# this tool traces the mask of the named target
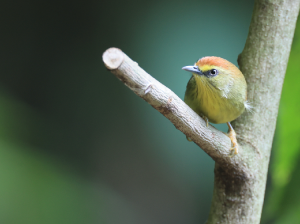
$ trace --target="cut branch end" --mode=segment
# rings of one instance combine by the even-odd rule
[[[117,69],[122,63],[124,59],[123,53],[120,49],[116,48],[109,48],[104,52],[102,56],[104,63],[107,68],[107,69],[112,70]]]

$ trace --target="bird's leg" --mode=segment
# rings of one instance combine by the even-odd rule
[[[238,148],[236,136],[236,133],[232,127],[230,123],[231,122],[227,122],[227,123],[229,130],[228,136],[230,139],[232,144],[232,148],[229,150],[234,150],[234,153],[235,155],[238,154]]]
[[[186,136],[186,139],[191,142],[193,141],[189,138],[191,137]]]
[[[208,118],[204,116],[200,116],[206,121],[206,127],[208,127]]]

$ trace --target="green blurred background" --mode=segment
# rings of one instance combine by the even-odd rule
[[[102,54],[108,47],[118,47],[122,50],[153,76],[183,98],[186,85],[190,77],[181,67],[192,64],[200,57],[213,55],[223,57],[236,64],[237,56],[244,48],[252,13],[253,1],[229,0],[141,1],[136,0],[126,1],[19,1],[2,1],[0,9],[1,40],[0,111],[0,224],[61,224],[101,223],[106,224],[166,224],[195,224],[204,223],[208,215],[212,196],[214,161],[193,143],[188,142],[183,134],[158,112],[138,97],[106,70],[102,62]],[[282,97],[270,168],[262,223],[300,223],[300,154],[300,119],[298,115],[300,108],[299,88],[300,80],[300,23],[295,37]],[[219,129],[226,131],[226,125],[218,125]]]

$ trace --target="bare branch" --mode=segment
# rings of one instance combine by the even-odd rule
[[[206,127],[206,122],[188,106],[173,92],[155,79],[147,73],[118,48],[111,48],[103,53],[103,60],[107,68],[119,79],[135,93],[142,98],[161,113],[173,123],[177,129],[181,131],[199,146],[221,166],[225,169],[231,170],[237,174],[239,174],[246,178],[248,177],[249,173],[242,158],[243,152],[233,157],[230,157],[230,151],[231,143],[228,137],[223,132],[219,131],[212,126]]]

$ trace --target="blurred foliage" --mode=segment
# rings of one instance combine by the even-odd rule
[[[25,223],[82,223],[91,222],[93,208],[90,208],[88,202],[91,198],[91,194],[92,190],[90,184],[84,183],[77,177],[68,172],[59,161],[54,161],[49,156],[47,158],[36,151],[31,145],[34,138],[32,135],[35,123],[34,120],[39,120],[34,112],[23,103],[9,97],[2,91],[0,98],[0,120],[1,124],[0,151],[0,177],[1,181],[0,188],[0,222],[4,224]]]
[[[0,178],[0,224],[76,223],[127,224],[202,223],[207,219],[213,190],[213,174],[214,162],[196,145],[187,141],[184,135],[176,129],[168,120],[139,98],[107,71],[102,61],[102,54],[108,47],[119,47],[148,72],[183,98],[186,86],[190,76],[180,69],[184,66],[192,64],[201,57],[209,55],[221,56],[236,64],[237,55],[242,51],[246,39],[254,1],[223,0],[176,0],[171,2],[158,0],[147,2],[140,0],[92,1],[40,1],[36,0],[26,1],[4,1],[0,8],[1,41],[0,112]],[[221,130],[226,131],[226,125],[219,125]]]
[[[223,0],[183,0],[167,1],[155,0],[148,2],[139,0],[117,1],[20,1],[4,1],[0,8],[1,41],[0,112],[0,224],[74,223],[135,224],[161,223],[188,224],[204,223],[208,215],[213,188],[213,172],[214,162],[194,144],[186,141],[185,136],[160,114],[136,96],[106,70],[101,59],[103,51],[110,47],[119,47],[157,79],[183,98],[186,85],[190,77],[180,67],[192,64],[200,57],[214,55],[223,57],[236,64],[237,55],[242,51],[247,35],[254,1]],[[299,172],[299,163],[297,135],[299,126],[297,90],[299,69],[295,66],[299,53],[299,32],[297,30],[284,87],[274,149],[274,161],[271,165],[272,189],[264,210],[266,221],[278,216],[278,221],[294,217],[298,202],[296,190]],[[220,130],[226,131],[226,125],[219,125]]]
[[[299,86],[300,82],[300,20],[298,16],[297,24],[284,83],[280,105],[277,125],[272,152],[272,157],[270,165],[270,191],[266,195],[266,201],[263,212],[262,223],[287,224],[291,224],[300,223],[300,167],[300,96],[300,90]]]

